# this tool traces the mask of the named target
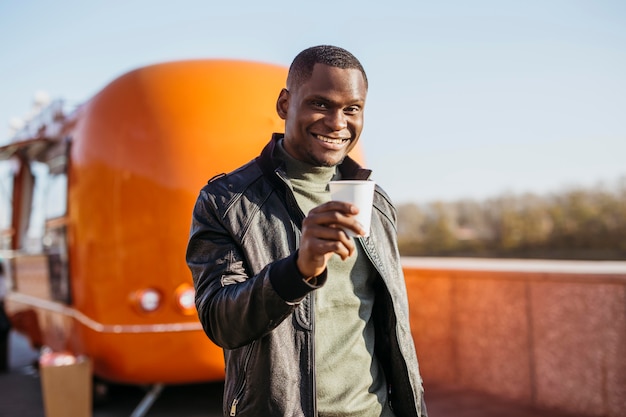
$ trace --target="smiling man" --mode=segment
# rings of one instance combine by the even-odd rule
[[[324,64],[312,66],[309,74],[301,70],[297,72],[292,71],[288,77],[287,88],[282,90],[278,99],[277,108],[279,116],[285,120],[285,138],[284,147],[290,155],[297,159],[315,166],[334,166],[342,162],[349,151],[356,145],[363,127],[363,113],[367,91],[367,80],[363,71],[358,68],[347,68],[335,67]]]
[[[323,45],[306,49],[295,58],[289,70],[286,86],[279,94],[276,107],[285,124],[285,134],[276,134],[256,159],[229,174],[214,178],[201,191],[194,209],[186,259],[195,281],[197,313],[209,338],[224,349],[226,368],[223,414],[231,416],[322,417],[340,416],[379,417],[426,416],[422,385],[408,319],[408,301],[396,240],[396,211],[386,194],[377,185],[369,237],[355,219],[357,208],[347,203],[331,201],[327,185],[330,180],[369,179],[371,173],[346,155],[360,140],[368,83],[364,69],[352,54],[341,48]],[[359,236],[352,238],[345,233],[347,228]]]

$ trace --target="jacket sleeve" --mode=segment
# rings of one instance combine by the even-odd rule
[[[219,346],[228,349],[235,349],[262,337],[271,331],[293,312],[297,305],[307,293],[319,287],[311,285],[304,281],[297,268],[296,263],[297,252],[268,264],[253,276],[244,260],[244,250],[237,241],[229,225],[225,224],[212,205],[206,190],[202,190],[193,211],[191,228],[186,257],[187,263],[192,273],[196,295],[196,305],[199,318],[208,337]]]

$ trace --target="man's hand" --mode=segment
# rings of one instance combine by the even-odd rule
[[[298,269],[306,277],[312,277],[320,275],[325,269],[328,261],[334,252],[344,260],[353,254],[355,250],[355,242],[341,228],[350,229],[360,236],[366,233],[353,216],[359,212],[357,207],[348,203],[336,201],[330,201],[311,210],[308,215],[303,221],[302,230],[302,235],[297,262]]]

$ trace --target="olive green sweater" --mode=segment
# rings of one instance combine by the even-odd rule
[[[315,364],[318,417],[325,417],[375,417],[390,417],[394,415],[388,407],[385,377],[374,355],[374,327],[371,317],[375,294],[373,288],[373,281],[376,277],[376,272],[367,258],[359,242],[356,254],[344,261],[337,255],[332,256],[327,267],[328,278],[324,286],[315,292]],[[296,160],[286,153],[281,145],[281,154],[297,202],[305,215],[313,208],[330,200],[327,184],[332,179],[339,179],[335,167],[318,167]]]

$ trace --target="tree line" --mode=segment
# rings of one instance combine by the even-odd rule
[[[543,195],[530,193],[520,194],[505,194],[481,201],[466,199],[450,202],[436,201],[424,204],[412,203],[400,205],[398,209],[398,240],[401,254],[407,256],[453,256],[562,259],[626,260],[626,175],[611,186],[601,185],[587,188],[578,187]]]

